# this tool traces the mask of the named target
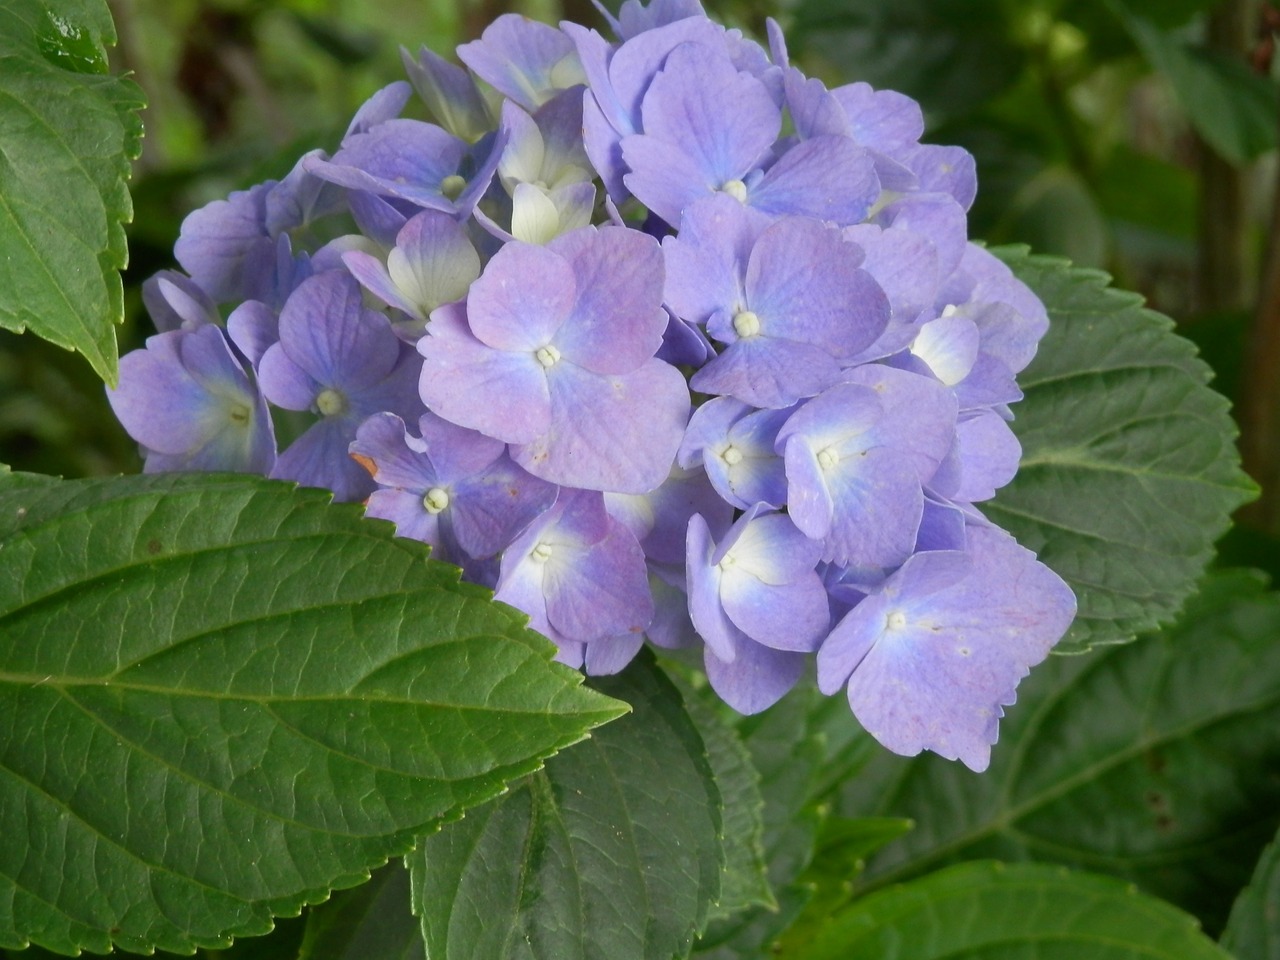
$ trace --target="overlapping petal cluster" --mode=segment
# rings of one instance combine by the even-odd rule
[[[978,509],[1015,475],[1021,450],[1008,424],[1022,371],[1048,325],[1042,304],[995,258],[967,240],[965,215],[977,189],[973,161],[963,150],[919,143],[924,121],[910,98],[857,83],[831,90],[792,67],[776,28],[766,48],[709,20],[694,0],[627,1],[611,25],[615,40],[573,22],[554,27],[506,15],[457,52],[463,68],[426,50],[404,57],[410,80],[383,89],[359,111],[335,153],[310,152],[289,175],[211,204],[188,217],[175,253],[183,271],[157,275],[144,294],[160,333],[122,361],[121,385],[109,397],[153,469],[217,469],[256,472],[327,488],[397,526],[527,613],[568,663],[596,674],[620,671],[644,644],[699,648],[711,686],[743,713],[767,709],[815,665],[820,689],[845,693],[860,723],[890,749],[910,755],[927,748],[981,770],[1018,682],[1064,633],[1075,611],[1069,588]]]

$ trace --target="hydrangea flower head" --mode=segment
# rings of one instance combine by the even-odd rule
[[[982,770],[1019,681],[1066,631],[1076,608],[1064,581],[985,517],[979,508],[1015,476],[1021,450],[1012,428],[1022,372],[1049,324],[1043,305],[997,258],[968,240],[967,214],[978,183],[972,157],[960,148],[921,142],[925,118],[911,98],[859,82],[830,89],[792,63],[774,23],[766,47],[708,20],[696,0],[628,0],[608,22],[615,39],[584,25],[501,16],[451,61],[428,51],[403,56],[409,81],[390,84],[358,110],[341,142],[309,151],[286,177],[218,200],[187,217],[175,254],[185,273],[163,272],[144,291],[159,334],[124,360],[112,404],[146,456],[147,469],[245,469],[326,488],[394,524],[527,615],[565,663],[597,675],[622,670],[645,642],[700,654],[711,688],[741,713],[766,710],[815,667],[820,690],[846,696],[854,717],[888,749],[909,755],[928,749]],[[415,90],[432,121],[411,118]]]

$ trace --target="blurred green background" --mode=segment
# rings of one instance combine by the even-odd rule
[[[977,156],[980,188],[971,216],[971,234],[990,243],[1019,242],[1105,270],[1175,319],[1218,372],[1217,386],[1235,401],[1246,466],[1268,493],[1242,516],[1245,525],[1227,547],[1236,557],[1276,569],[1275,533],[1280,531],[1280,254],[1273,243],[1278,119],[1275,46],[1280,10],[1259,0],[718,0],[707,7],[713,17],[761,38],[768,16],[784,24],[795,63],[832,85],[859,79],[906,92],[924,104],[931,142],[962,144]],[[286,173],[300,153],[315,147],[334,149],[352,113],[372,91],[401,76],[399,48],[427,45],[444,55],[510,8],[542,20],[570,19],[604,28],[589,0],[521,0],[514,5],[476,0],[110,0],[121,42],[112,52],[115,69],[132,72],[148,96],[144,152],[135,166],[122,352],[139,347],[150,330],[139,299],[140,282],[159,268],[173,267],[172,246],[185,213],[234,189]],[[0,333],[0,460],[21,469],[71,476],[135,471],[141,463],[105,403],[101,386],[84,361],[35,339]]]

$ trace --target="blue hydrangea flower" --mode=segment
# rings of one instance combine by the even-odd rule
[[[683,378],[674,367],[654,358],[667,321],[661,305],[662,265],[657,244],[640,233],[614,228],[588,228],[561,237],[546,248],[514,243],[503,246],[474,284],[465,306],[438,309],[419,348],[425,358],[421,384],[422,401],[441,417],[512,444],[512,457],[533,475],[564,486],[642,494],[659,486],[670,471],[689,412],[689,395]],[[472,398],[483,394],[488,402],[478,405]]]
[[[687,590],[692,621],[705,645],[708,678],[721,697],[741,712],[754,713],[772,704],[794,684],[803,669],[803,654],[814,651],[826,636],[830,625],[827,592],[816,570],[821,546],[801,533],[785,514],[765,512],[763,503],[746,511],[717,544],[706,521],[698,514],[690,519],[687,537]]]
[[[911,756],[928,749],[980,771],[986,768],[1004,707],[1016,701],[1015,686],[1065,632],[1075,613],[1075,598],[1066,584],[1003,531],[988,525],[969,526],[965,551],[919,552],[847,614],[833,630],[818,653],[818,683],[828,695],[845,686],[853,712],[868,732],[895,753]]]
[[[145,349],[132,351],[120,359],[119,387],[106,391],[113,410],[127,432],[143,446],[147,472],[202,470],[265,473],[271,469],[276,455],[272,423],[262,396],[231,349],[220,327],[205,323],[192,330],[174,330],[149,337]]]
[[[396,337],[385,316],[363,308],[360,287],[348,273],[328,270],[305,281],[286,303],[279,319],[280,340],[265,352],[258,370],[264,395],[274,404],[285,409],[315,412],[320,418],[278,456],[271,476],[331,489],[339,500],[361,500],[375,488],[371,476],[346,454],[361,422],[382,410],[406,415],[415,410],[418,366],[414,352]]]
[[[426,412],[418,421],[420,437],[410,434],[399,416],[380,412],[362,423],[349,449],[353,457],[367,469],[380,487],[369,496],[367,514],[396,522],[398,534],[434,545],[437,557],[461,565],[495,556],[556,499],[557,488],[528,474],[509,459],[504,444],[452,424]]]
[[[791,64],[778,24],[768,23],[768,49],[707,19],[697,0],[627,0],[609,21],[617,40],[571,22],[552,27],[507,14],[458,51],[462,67],[426,50],[402,54],[409,80],[384,87],[359,108],[334,154],[310,150],[288,175],[208,205],[187,218],[175,252],[185,273],[162,273],[143,292],[160,335],[124,360],[112,403],[154,469],[242,469],[323,486],[424,542],[519,609],[559,647],[559,660],[595,674],[622,670],[642,645],[700,648],[710,686],[740,712],[764,710],[801,679],[816,654],[820,689],[846,692],[855,715],[892,751],[931,750],[981,768],[1018,680],[1063,635],[1074,608],[1066,585],[975,508],[1013,478],[1022,450],[1011,427],[1020,373],[1033,358],[1049,320],[1036,296],[966,233],[977,182],[973,157],[959,147],[920,143],[925,118],[911,98],[859,82],[831,89]],[[314,415],[312,425],[276,457],[268,405]],[[434,122],[403,118],[413,87]],[[292,433],[304,416],[277,420]]]
[[[528,613],[532,627],[555,641],[560,649],[557,659],[572,666],[590,665],[588,658],[598,658],[595,673],[616,673],[638,650],[654,612],[643,551],[628,527],[608,516],[601,493],[565,490],[553,508],[540,515],[504,552],[495,597]]]

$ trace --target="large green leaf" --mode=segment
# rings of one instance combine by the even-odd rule
[[[128,259],[123,225],[133,217],[127,186],[131,161],[140,151],[142,94],[133,82],[107,75],[105,47],[115,43],[114,30],[105,0],[0,0],[0,215],[0,327],[19,332],[27,329],[61,346],[82,352],[100,376],[114,385],[118,360],[114,327],[123,317],[122,287],[118,271]]]
[[[1212,556],[1212,544],[1227,528],[1231,511],[1256,493],[1240,468],[1227,401],[1207,386],[1211,374],[1190,343],[1172,332],[1172,320],[1143,307],[1141,297],[1109,288],[1104,272],[1074,268],[1060,259],[1027,255],[1023,247],[994,250],[1044,300],[1052,322],[1033,363],[1018,377],[1026,398],[1015,406],[1013,428],[1024,448],[1018,476],[983,510],[1073,586],[1079,601],[1079,614],[1058,652],[1076,652],[1092,644],[1124,641],[1173,618]]]
[[[428,956],[442,960],[534,960],[666,960],[686,954],[719,892],[722,864],[720,798],[702,742],[674,685],[644,656],[620,676],[593,682],[599,690],[632,704],[634,714],[597,732],[589,742],[550,760],[545,769],[501,799],[477,809],[429,839],[409,858]]]
[[[1130,645],[1101,648],[1084,657],[1055,657],[1037,667],[1019,688],[1019,701],[1002,721],[1001,738],[988,771],[980,776],[932,755],[906,759],[881,753],[843,787],[840,805],[842,814],[907,816],[917,827],[871,861],[867,877],[877,887],[959,859],[980,857],[1049,860],[1114,874],[1200,915],[1210,929],[1218,929],[1263,844],[1274,834],[1280,811],[1280,594],[1265,591],[1258,577],[1237,573],[1213,577],[1177,626]]]
[[[1139,894],[1132,887],[1109,878],[1037,864],[1009,865],[983,862],[960,865],[863,899],[834,919],[810,945],[787,955],[798,960],[883,960],[890,957],[929,960],[963,957],[967,960],[1006,960],[1013,957],[1106,960],[1232,960],[1196,928],[1195,920],[1159,900]]]
[[[852,776],[878,747],[868,736],[848,736],[856,729],[843,698],[822,697],[811,684],[805,683],[763,713],[741,718],[737,730],[760,777],[760,791],[763,799],[764,847],[769,883],[776,896],[777,908],[760,906],[714,921],[698,946],[698,960],[753,960],[766,955],[773,941],[803,909],[812,895],[812,885],[800,878],[809,865],[815,843],[827,815],[828,805],[817,802],[829,791],[831,779]]]
[[[776,911],[777,905],[768,881],[763,843],[764,827],[763,812],[764,804],[760,789],[760,775],[742,738],[723,716],[730,711],[705,687],[698,691],[680,684],[686,705],[703,741],[723,807],[722,833],[725,862],[720,894],[710,914],[711,920],[725,919],[754,906]]]
[[[1233,906],[1221,942],[1224,947],[1243,960],[1280,960],[1280,834],[1264,851],[1255,869],[1251,882],[1237,898]]]
[[[410,848],[416,837],[479,802],[625,708],[580,685],[578,674],[550,662],[553,648],[483,589],[457,583],[457,569],[429,561],[423,544],[392,538],[390,525],[363,519],[358,507],[330,505],[326,494],[254,478],[171,475],[73,483],[21,476],[0,479],[0,747],[0,946],[21,946],[29,940],[58,951],[162,948],[180,951],[270,929],[271,914],[289,914],[367,876],[369,869]]]

